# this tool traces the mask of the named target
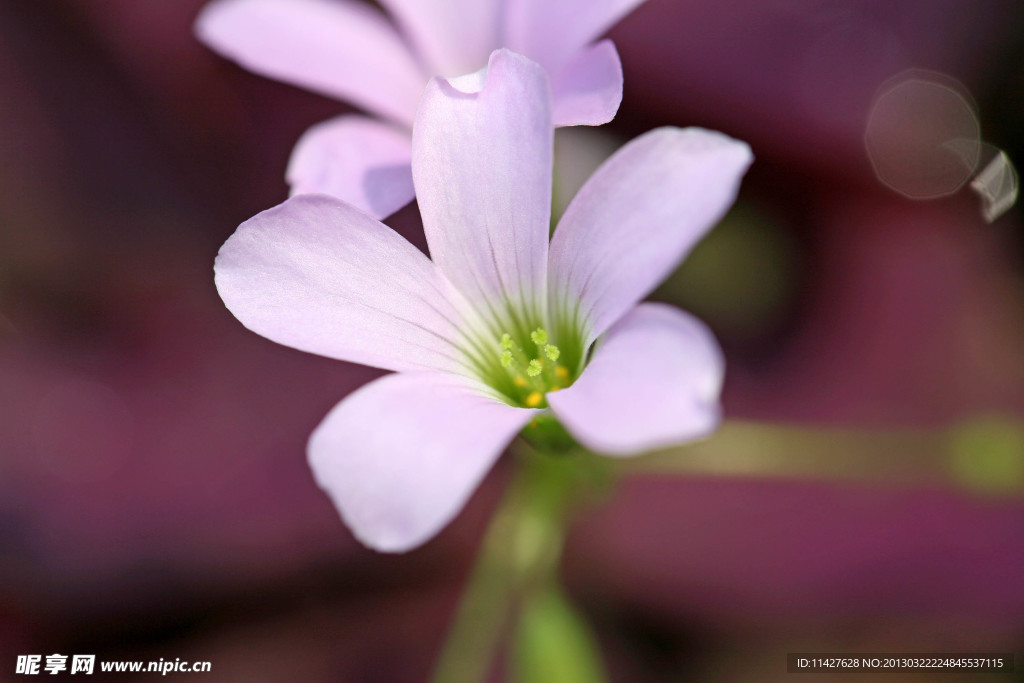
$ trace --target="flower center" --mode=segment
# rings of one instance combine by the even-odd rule
[[[548,332],[543,328],[539,327],[529,334],[529,340],[518,340],[508,333],[503,334],[499,342],[499,361],[507,376],[503,379],[501,391],[516,405],[529,408],[547,407],[546,394],[569,386],[573,379],[568,368],[558,362],[561,352],[557,345],[549,343]]]

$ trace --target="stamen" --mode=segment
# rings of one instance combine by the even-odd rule
[[[500,349],[498,356],[501,368],[508,374],[496,379],[494,386],[504,383],[502,390],[514,404],[531,408],[539,408],[547,405],[544,398],[546,394],[568,386],[571,382],[570,372],[565,366],[556,364],[562,354],[558,346],[549,342],[549,336],[544,328],[538,327],[530,333],[529,338],[535,348],[532,348],[530,342],[520,345],[519,341],[509,333],[502,334],[499,341]]]

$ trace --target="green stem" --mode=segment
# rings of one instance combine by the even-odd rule
[[[591,456],[577,453],[553,456],[524,448],[517,460],[515,474],[487,531],[434,674],[435,683],[474,683],[486,677],[503,634],[514,616],[516,607],[531,592],[556,582],[569,507],[583,487]]]
[[[1024,424],[1012,419],[980,416],[940,429],[903,429],[875,430],[790,426],[729,420],[709,439],[632,458],[614,461],[619,474],[681,475],[755,478],[808,479],[834,483],[856,483],[875,486],[919,486],[960,489],[983,495],[1021,495],[1024,491]]]

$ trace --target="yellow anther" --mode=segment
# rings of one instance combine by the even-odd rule
[[[545,398],[546,392],[556,391],[572,383],[569,369],[557,363],[561,355],[559,347],[549,341],[548,332],[543,328],[537,326],[529,335],[529,341],[522,346],[517,342],[517,338],[508,333],[501,334],[499,341],[500,350],[497,354],[502,370],[492,366],[497,372],[492,386],[498,387],[515,404],[530,408],[540,408],[547,405]]]
[[[558,391],[562,388],[557,386],[556,386],[551,388],[550,388],[547,393],[553,393]]]

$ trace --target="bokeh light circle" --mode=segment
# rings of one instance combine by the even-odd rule
[[[937,73],[914,70],[900,74],[883,84],[873,102],[867,122],[865,141],[868,155],[879,180],[892,189],[912,199],[931,199],[953,194],[967,182],[978,166],[981,148],[980,125],[976,111],[966,90],[955,80]]]

